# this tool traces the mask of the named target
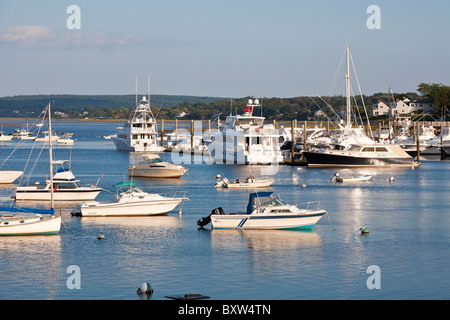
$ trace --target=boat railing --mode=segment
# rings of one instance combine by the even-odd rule
[[[310,202],[301,203],[296,206],[299,207],[301,206],[304,207],[304,210],[320,210],[320,205],[321,201],[308,201]],[[315,209],[314,207],[315,205]]]

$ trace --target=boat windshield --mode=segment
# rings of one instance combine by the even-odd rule
[[[139,163],[144,164],[158,163],[163,162],[160,158],[156,158],[154,159],[147,159]]]
[[[284,201],[278,198],[274,199],[273,200],[263,204],[262,206],[266,207],[275,206],[280,206],[287,205]]]

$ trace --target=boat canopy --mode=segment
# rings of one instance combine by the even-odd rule
[[[113,187],[117,189],[125,186],[134,186],[134,183],[132,182],[120,182],[113,185]]]
[[[0,211],[17,212],[31,213],[40,214],[49,214],[54,215],[54,210],[53,208],[49,209],[45,209],[29,208],[8,207],[7,207],[0,207]]]
[[[273,192],[257,192],[255,193],[250,193],[249,198],[249,202],[247,208],[247,214],[251,214],[252,210],[253,212],[254,207],[259,206],[263,204],[272,200],[271,194],[272,196]]]

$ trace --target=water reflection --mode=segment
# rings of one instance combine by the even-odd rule
[[[64,276],[65,268],[62,257],[62,245],[60,235],[54,236],[24,236],[2,237],[0,244],[0,254],[2,261],[2,267],[0,270],[0,296],[10,299],[27,299],[30,297],[34,299],[53,299],[57,297],[61,284],[61,280]],[[9,293],[6,295],[1,294],[2,290]]]

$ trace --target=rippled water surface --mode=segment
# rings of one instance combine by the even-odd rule
[[[248,201],[249,190],[214,189],[215,175],[219,173],[232,178],[243,177],[251,173],[248,166],[194,164],[202,159],[186,157],[184,165],[190,169],[181,179],[136,179],[135,183],[147,191],[162,193],[187,192],[188,201],[167,216],[124,218],[86,218],[72,217],[70,212],[77,208],[77,203],[56,204],[63,217],[63,226],[58,236],[0,237],[0,299],[143,299],[135,292],[142,282],[150,282],[155,293],[147,299],[165,300],[167,295],[199,293],[218,299],[450,299],[450,237],[447,232],[450,225],[450,161],[423,160],[419,168],[370,170],[375,174],[371,181],[352,184],[339,184],[331,182],[335,169],[314,169],[303,167],[279,166],[275,182],[269,190],[276,192],[286,201],[293,204],[311,201],[321,201],[320,206],[328,211],[330,220],[325,215],[310,231],[212,230],[210,225],[203,229],[197,229],[197,220],[208,215],[212,209],[221,206],[225,211],[244,210]],[[141,160],[141,155],[116,151],[112,142],[102,137],[116,132],[117,122],[71,122],[55,121],[56,132],[74,132],[74,146],[55,146],[54,159],[71,159],[74,175],[84,184],[97,184],[112,192],[112,184],[128,179],[127,167]],[[26,142],[18,148],[3,166],[3,170],[20,170],[35,167],[28,181],[44,183],[48,170],[47,149],[37,144],[29,161],[32,142]],[[68,289],[67,280],[73,274],[66,272],[71,265],[78,266],[81,274],[81,289]],[[369,266],[379,266],[381,288],[369,290],[366,282],[372,274],[367,272]],[[0,146],[0,160],[7,158],[16,146],[16,142],[2,142]],[[9,202],[15,186],[0,186],[0,201]],[[100,201],[113,199],[113,193],[102,192],[96,200]],[[25,125],[26,122],[5,121],[6,127]],[[357,231],[366,225],[371,231],[366,237]],[[359,170],[340,170],[341,175],[354,174]],[[103,240],[97,240],[98,233],[106,236]],[[161,155],[170,161],[170,153]],[[252,167],[257,175],[261,167]],[[42,152],[35,165],[33,160]]]

